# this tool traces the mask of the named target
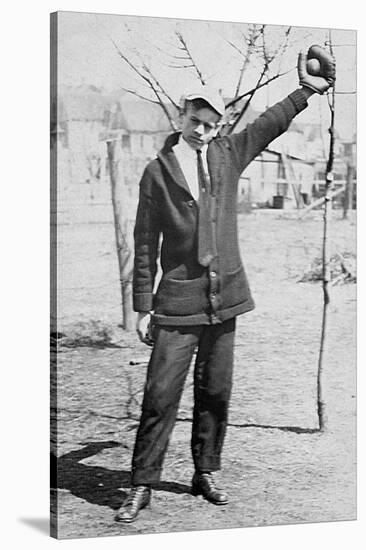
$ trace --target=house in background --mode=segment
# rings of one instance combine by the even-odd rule
[[[112,139],[120,139],[127,156],[134,158],[139,165],[144,164],[154,156],[171,130],[170,124],[159,105],[141,100],[130,99],[131,95],[121,92],[105,93],[95,86],[83,86],[61,88],[58,101],[58,125],[63,134],[63,140],[62,147],[68,151],[72,183],[90,183],[94,180],[104,181],[108,176],[108,165],[106,141]]]
[[[315,160],[311,147],[312,141],[310,137],[309,126],[320,134],[320,125],[305,125],[308,133],[296,123],[292,123],[288,131],[275,140],[259,155],[255,158],[241,175],[238,192],[238,203],[243,202],[250,206],[285,207],[295,208],[300,204],[307,203],[311,200],[313,183],[316,171]],[[261,113],[255,111],[250,106],[235,130],[240,132],[248,124],[252,123]]]
[[[171,129],[169,122],[159,106],[142,100],[131,100],[131,95],[122,92],[106,93],[93,86],[63,87],[58,92],[57,104],[51,105],[51,141],[57,148],[57,177],[58,209],[65,223],[109,220],[112,213],[111,204],[111,190],[107,141],[116,140],[120,146],[119,150],[123,157],[122,165],[124,182],[128,187],[131,194],[137,200],[139,181],[147,162],[154,157]],[[93,209],[84,208],[91,205]]]
[[[130,93],[116,99],[108,115],[108,120],[104,130],[100,134],[99,138],[104,144],[111,140],[118,140],[121,144],[124,161],[124,171],[128,185],[137,185],[147,163],[154,158],[163,145],[166,138],[172,131],[170,123],[162,109],[158,104],[142,100],[130,98]],[[176,113],[167,106],[173,118]]]
[[[100,140],[100,134],[105,126],[106,115],[110,110],[113,100],[110,96],[94,86],[81,85],[77,87],[65,87],[60,89],[58,99],[58,123],[65,133],[64,145],[68,151],[70,170],[71,183],[84,183],[100,177],[100,170],[102,170],[102,160],[105,155],[104,147]]]
[[[146,163],[154,157],[172,128],[163,110],[158,104],[140,99],[124,92],[105,93],[95,86],[64,87],[59,91],[57,126],[53,127],[53,140],[57,141],[59,165],[62,169],[62,183],[71,187],[68,192],[78,194],[81,202],[89,192],[90,199],[107,200],[109,189],[109,166],[107,154],[107,141],[116,140],[120,142],[123,155],[124,175],[131,186],[137,185]],[[278,138],[249,165],[240,178],[238,201],[253,205],[270,207],[275,206],[276,197],[283,197],[283,207],[297,207],[299,195],[305,204],[316,196],[318,187],[324,179],[324,169],[327,150],[320,124],[310,124],[293,122],[287,132]],[[335,177],[343,181],[347,170],[344,147],[338,138],[336,144]],[[261,114],[250,106],[234,131],[240,131]],[[166,106],[175,120],[177,114],[171,106]],[[87,183],[88,187],[78,185]]]
[[[99,139],[114,139],[121,136],[123,148],[130,151],[133,155],[145,157],[146,159],[153,158],[162,146],[167,135],[172,132],[172,128],[167,118],[162,109],[158,104],[138,99],[130,99],[130,94],[126,94],[115,100],[108,114],[108,119],[105,125],[106,129]],[[173,118],[175,114],[171,108],[166,106]]]

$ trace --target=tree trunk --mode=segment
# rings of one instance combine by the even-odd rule
[[[326,193],[324,202],[323,219],[323,231],[322,254],[323,271],[322,274],[323,300],[323,308],[319,357],[318,362],[317,385],[317,404],[319,424],[320,431],[324,431],[328,421],[325,401],[323,391],[323,386],[322,382],[323,376],[323,359],[325,348],[325,342],[327,322],[327,313],[330,300],[329,292],[330,274],[330,264],[327,229],[328,230],[331,199],[328,194],[330,180],[327,180],[326,187]]]
[[[335,135],[335,87],[333,87],[329,103],[330,113],[330,126],[329,130],[330,136],[328,162],[327,160],[325,187],[323,221],[322,264],[323,311],[318,365],[317,384],[317,406],[320,432],[325,431],[328,425],[328,419],[323,389],[323,359],[325,348],[325,342],[327,326],[327,314],[330,301],[329,289],[329,285],[331,277],[330,268],[330,260],[328,240],[328,229],[331,205],[332,205],[331,188],[333,180],[334,147]],[[329,40],[330,52],[333,56],[331,33],[329,30]]]
[[[108,157],[110,173],[111,191],[114,219],[116,246],[118,259],[122,304],[122,323],[123,327],[126,331],[130,331],[134,330],[135,324],[135,316],[132,305],[132,285],[133,263],[133,219],[130,215],[134,213],[134,208],[130,199],[130,191],[123,176],[122,164],[123,162],[122,149],[120,139],[107,142]]]

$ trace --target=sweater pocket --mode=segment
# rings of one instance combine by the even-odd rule
[[[233,271],[228,272],[223,275],[222,278],[221,290],[222,304],[223,309],[240,304],[246,301],[251,297],[247,279],[245,274],[244,267],[241,265]]]
[[[189,280],[182,280],[163,278],[161,281],[154,299],[154,309],[156,314],[161,314],[179,316],[193,315],[207,312],[209,307],[208,296],[207,298],[208,288],[208,280],[205,278],[200,278]]]

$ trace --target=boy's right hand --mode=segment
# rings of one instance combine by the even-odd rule
[[[150,346],[154,345],[151,336],[150,326],[151,318],[151,314],[144,312],[139,312],[137,316],[136,326],[136,330],[140,341]]]

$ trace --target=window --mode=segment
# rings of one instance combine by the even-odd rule
[[[126,134],[125,134],[123,135],[122,136],[122,148],[126,149],[130,149],[131,145],[131,140],[130,135]]]

